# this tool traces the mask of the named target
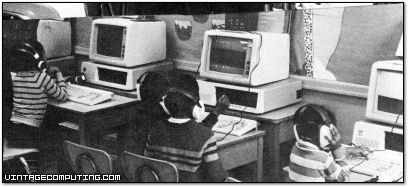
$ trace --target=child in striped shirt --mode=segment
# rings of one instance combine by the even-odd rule
[[[294,182],[322,182],[329,181],[346,182],[349,178],[349,168],[344,160],[348,154],[356,156],[364,156],[370,151],[366,148],[345,147],[340,144],[340,135],[335,125],[335,119],[333,114],[329,111],[318,105],[309,104],[298,109],[294,117],[294,122],[295,124],[294,131],[297,141],[293,147],[290,157],[289,170],[289,179]]]
[[[46,65],[46,60],[43,46],[37,41],[31,41],[29,42],[22,42],[13,47],[9,56],[9,61],[17,73],[12,77],[13,87],[13,107],[10,126],[5,133],[9,143],[16,147],[38,147],[40,143],[39,136],[39,128],[43,121],[46,113],[48,97],[52,97],[64,102],[67,98],[66,83],[59,69],[55,67],[48,67],[45,73]]]
[[[184,79],[176,81],[172,83],[162,104],[164,110],[170,112],[170,119],[158,121],[153,125],[153,129],[148,135],[145,152],[145,156],[168,161],[175,164],[179,172],[179,182],[223,182],[226,178],[226,174],[219,159],[217,151],[216,139],[214,133],[207,127],[196,121],[203,106],[199,101],[198,92],[198,86],[194,77],[185,77]]]

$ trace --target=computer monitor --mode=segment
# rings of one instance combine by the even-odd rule
[[[213,80],[230,83],[252,86],[260,85],[288,78],[289,74],[289,34],[282,34],[262,32],[229,31],[225,30],[210,30],[205,32],[201,59],[200,72],[200,76]]]
[[[166,26],[164,21],[150,21],[127,18],[104,18],[100,19],[96,19],[92,23],[89,57],[92,61],[122,67],[133,67],[153,62],[164,60],[166,57]]]
[[[368,93],[366,113],[366,117],[371,120],[387,123],[392,125],[396,125],[403,126],[403,62],[400,60],[393,60],[391,61],[380,61],[373,64],[370,77],[369,89]]]

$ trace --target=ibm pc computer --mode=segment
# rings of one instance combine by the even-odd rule
[[[230,109],[252,113],[260,114],[295,103],[301,100],[300,93],[302,86],[300,80],[288,79],[289,73],[289,34],[283,34],[260,32],[230,31],[224,30],[210,30],[205,32],[201,59],[200,72],[202,79],[198,80],[200,88],[200,97],[206,104],[215,106],[217,97],[223,94],[227,95],[231,102]]]
[[[172,68],[172,66],[162,61],[166,59],[166,26],[164,21],[146,20],[141,20],[129,17],[121,17],[119,18],[107,18],[97,19],[92,22],[89,57],[91,61],[82,63],[81,68],[81,72],[85,74],[88,82],[101,85],[128,91],[136,89],[136,79],[146,71],[157,70],[164,70]]]
[[[368,155],[369,159],[359,158],[348,158],[349,164],[354,165],[351,170],[357,172],[377,177],[380,182],[403,182],[404,139],[403,114],[403,60],[392,60],[390,61],[380,61],[373,64],[371,72],[367,102],[366,115],[366,120],[357,121],[354,126],[353,138],[352,142],[358,146],[366,146],[372,149],[373,153]]]

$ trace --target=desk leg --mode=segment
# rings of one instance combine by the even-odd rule
[[[82,114],[78,120],[79,130],[79,136],[80,140],[79,141],[81,145],[89,146],[90,144],[89,140],[87,139],[88,137],[86,136],[85,121],[85,116],[83,115]]]
[[[262,182],[263,174],[263,137],[259,137],[261,138],[258,138],[258,144],[257,148],[258,146],[257,155],[257,182]]]
[[[278,180],[279,173],[280,149],[279,140],[280,124],[264,123],[260,126],[260,130],[264,130],[266,134],[263,138],[265,143],[264,148],[264,156],[263,160],[264,168],[264,181],[262,182],[277,182]]]

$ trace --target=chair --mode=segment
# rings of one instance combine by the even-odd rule
[[[10,147],[6,139],[3,139],[3,164],[15,158],[18,158],[20,163],[24,166],[24,171],[25,169],[26,174],[32,174],[33,172],[30,166],[29,161],[28,163],[24,156],[33,153],[38,153],[39,151],[38,149],[32,148],[18,148]]]
[[[63,145],[64,151],[69,163],[74,171],[78,173],[85,174],[112,174],[113,169],[112,164],[112,159],[110,155],[105,151],[89,147],[77,144],[69,141],[65,141]]]
[[[121,162],[125,173],[129,180],[133,182],[178,182],[178,170],[174,164],[169,162],[146,157],[135,154],[126,151],[121,154]]]
[[[242,182],[236,179],[231,177],[227,177],[225,181],[227,183]]]

